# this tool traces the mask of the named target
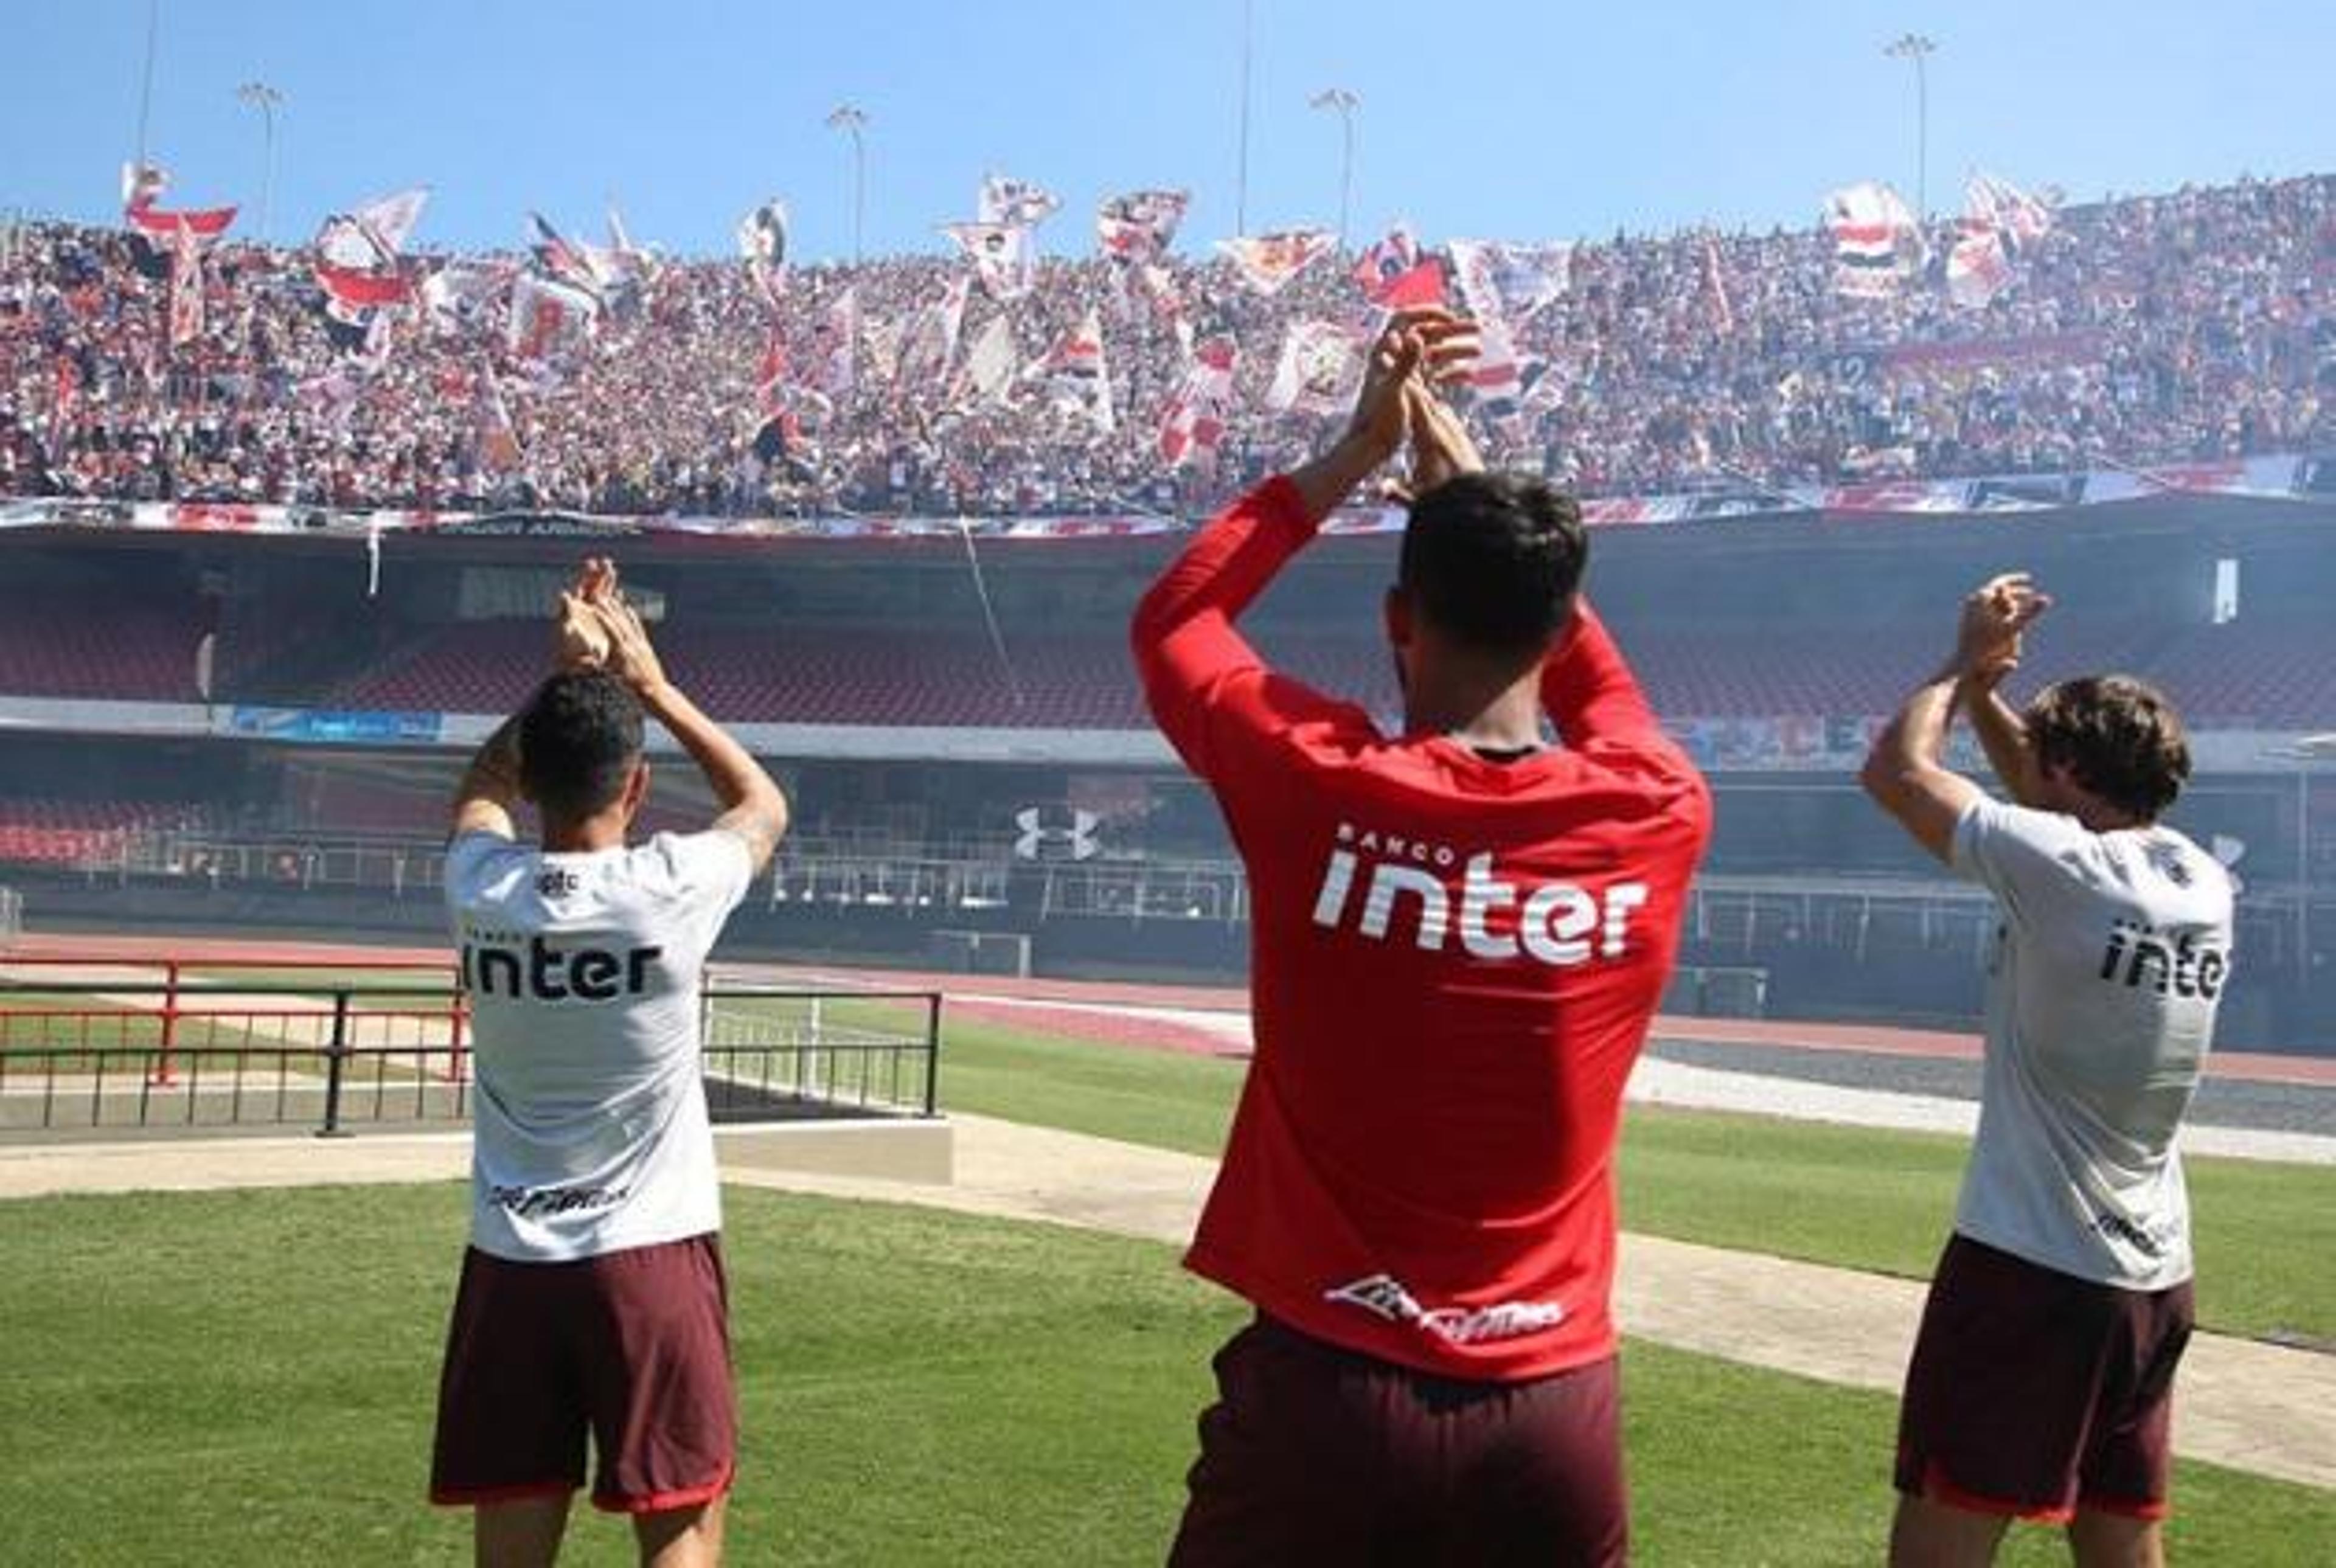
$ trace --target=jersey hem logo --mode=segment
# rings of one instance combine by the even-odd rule
[[[1413,1326],[1453,1346],[1523,1337],[1555,1327],[1567,1317],[1563,1305],[1552,1301],[1519,1301],[1494,1303],[1479,1308],[1426,1308],[1396,1277],[1381,1271],[1326,1290],[1325,1301],[1358,1308],[1386,1320]]]

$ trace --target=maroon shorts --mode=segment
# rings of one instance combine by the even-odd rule
[[[1188,1475],[1190,1497],[1170,1559],[1172,1568],[1212,1568],[1219,1564],[1451,1564],[1515,1561],[1569,1565],[1621,1564],[1627,1558],[1627,1500],[1619,1434],[1619,1376],[1612,1359],[1543,1378],[1500,1384],[1436,1377],[1329,1345],[1262,1315],[1227,1343],[1213,1361],[1221,1397],[1200,1418],[1201,1455]]]
[[[2153,1292],[2127,1290],[2063,1274],[1958,1235],[1946,1246],[1932,1287],[1907,1377],[1894,1479],[1898,1490],[1971,1510],[2059,1523],[2080,1507],[2156,1520],[2166,1513],[2171,1466],[2172,1379],[2194,1324],[2193,1290],[2188,1283]]]
[[[571,1492],[584,1484],[588,1432],[599,1456],[592,1501],[607,1511],[649,1514],[710,1502],[727,1488],[735,1465],[735,1407],[726,1326],[726,1288],[718,1240],[710,1234],[568,1262],[527,1264],[467,1251],[451,1323],[441,1384],[431,1484],[433,1503],[473,1505]]]

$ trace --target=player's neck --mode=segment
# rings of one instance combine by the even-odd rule
[[[572,822],[544,821],[540,844],[546,852],[580,853],[625,847],[628,820],[624,813],[607,812]]]
[[[1479,667],[1455,665],[1416,670],[1406,694],[1406,734],[1410,735],[1444,735],[1479,751],[1522,753],[1542,745],[1538,667],[1531,666],[1521,674],[1491,671]]]

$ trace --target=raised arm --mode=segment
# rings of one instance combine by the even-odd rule
[[[1236,709],[1262,685],[1266,667],[1233,624],[1292,555],[1311,540],[1321,521],[1402,444],[1406,426],[1405,384],[1420,366],[1449,363],[1469,352],[1467,326],[1441,312],[1414,312],[1395,318],[1377,342],[1354,415],[1337,443],[1313,461],[1254,490],[1203,528],[1142,598],[1130,629],[1133,651],[1154,718],[1188,764],[1205,775],[1210,770],[1207,734],[1212,713]]]
[[[1660,731],[1660,724],[1622,653],[1585,597],[1577,599],[1572,620],[1560,636],[1543,665],[1540,689],[1543,706],[1568,746],[1578,747],[1599,738]]]
[[[520,722],[515,715],[501,724],[473,756],[458,784],[452,811],[451,837],[472,832],[507,838],[515,837],[514,815],[521,797],[517,742]],[[561,593],[553,628],[552,664],[558,670],[599,666],[608,657],[608,642],[589,601],[613,581],[613,567],[603,559],[587,560],[573,583]]]
[[[2033,807],[2040,803],[2039,780],[2024,719],[2000,695],[2000,684],[2020,663],[2021,637],[2016,634],[2009,648],[1962,678],[1957,696],[2000,783],[2016,803]],[[2024,574],[2007,574],[1990,580],[1979,592],[2001,598],[2015,607],[2023,600],[2033,601],[2037,609],[2027,618],[2030,622],[2050,601],[2034,591],[2030,579]]]
[[[1984,794],[1975,783],[1946,766],[1943,755],[1958,688],[1977,673],[2017,656],[2020,634],[2050,602],[2020,583],[2020,591],[1999,592],[2000,578],[1970,595],[1963,603],[1955,651],[1944,667],[1912,693],[1874,743],[1860,775],[1867,794],[1942,862],[1951,862],[1955,826],[1972,801]]]
[[[599,624],[608,639],[608,667],[634,690],[647,712],[667,728],[700,769],[722,809],[713,826],[745,840],[756,872],[767,864],[788,825],[788,805],[778,785],[744,747],[703,712],[667,678],[636,609],[616,589],[612,571],[604,593],[592,602]]]

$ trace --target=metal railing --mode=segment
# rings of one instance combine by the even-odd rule
[[[467,1120],[474,1078],[469,999],[454,986],[231,979],[190,974],[174,963],[166,977],[0,983],[0,1136],[34,1131],[310,1126],[321,1136],[344,1135],[361,1126],[411,1128]],[[941,996],[930,991],[836,991],[765,987],[717,979],[708,982],[702,1008],[701,1067],[710,1115],[722,1123],[936,1115]]]

